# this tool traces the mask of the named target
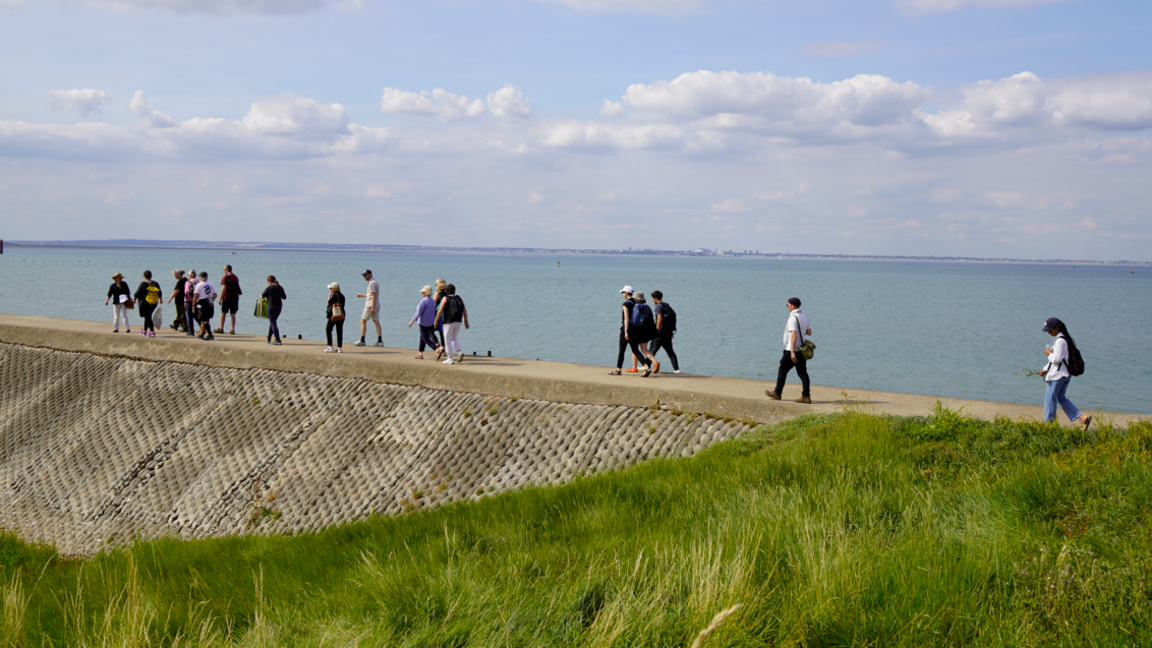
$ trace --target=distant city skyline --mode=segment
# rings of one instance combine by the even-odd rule
[[[21,240],[137,238],[218,238],[337,244],[381,239],[452,247],[622,249],[790,250],[794,254],[1099,260],[1147,259],[1152,240],[1152,3],[1131,1],[1043,0],[868,0],[864,2],[725,0],[511,0],[507,2],[328,0],[0,0],[0,125],[0,239]]]
[[[1145,266],[1152,265],[1152,260],[1122,259],[1107,261],[1089,259],[973,257],[923,255],[874,255],[819,253],[794,253],[787,251],[772,251],[698,248],[694,249],[618,248],[597,249],[579,248],[491,247],[460,247],[362,243],[354,244],[164,240],[100,240],[58,241],[8,241],[10,246],[37,247],[186,249],[303,251],[409,251],[578,255],[617,254],[728,257],[743,257],[811,259],[896,260],[951,261],[1005,263],[1031,263],[1125,265]]]

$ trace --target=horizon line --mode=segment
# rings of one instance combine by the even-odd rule
[[[126,247],[170,249],[196,249],[335,251],[419,251],[533,254],[582,254],[775,258],[815,259],[882,260],[948,261],[973,262],[1113,265],[1152,265],[1152,261],[1072,259],[1037,259],[1002,257],[966,257],[962,256],[831,253],[762,252],[758,250],[719,250],[704,248],[681,250],[669,250],[653,248],[560,248],[481,246],[474,247],[428,246],[397,244],[364,244],[212,241],[144,239],[105,239],[101,240],[47,241],[6,241],[10,245],[20,247],[57,247],[102,248]],[[0,247],[5,242],[0,238]]]

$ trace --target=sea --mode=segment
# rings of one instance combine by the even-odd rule
[[[218,283],[224,264],[232,264],[244,290],[237,327],[239,334],[266,334],[267,322],[252,315],[269,273],[277,277],[288,295],[279,325],[284,336],[323,340],[328,283],[338,282],[349,301],[349,320],[359,319],[365,283],[360,274],[370,268],[381,285],[383,338],[386,346],[416,348],[419,329],[407,327],[420,299],[420,288],[441,278],[455,284],[468,309],[472,326],[459,336],[465,353],[614,367],[622,301],[618,290],[626,284],[648,293],[659,289],[679,315],[675,344],[682,372],[758,379],[772,386],[783,345],[787,298],[798,296],[811,323],[817,353],[808,366],[814,384],[841,387],[849,394],[860,389],[1020,403],[1043,403],[1043,380],[1018,374],[1044,366],[1043,348],[1052,341],[1040,327],[1049,316],[1063,319],[1086,360],[1086,374],[1073,379],[1068,396],[1082,409],[1152,414],[1152,360],[1144,355],[1152,318],[1152,266],[724,257],[388,251],[319,251],[249,249],[44,247],[7,245],[0,257],[0,312],[107,322],[111,331],[112,307],[103,305],[112,273],[121,272],[134,289],[149,268],[167,293],[174,286],[173,268],[204,270]],[[345,324],[346,347],[357,339],[358,321]],[[662,372],[673,369],[661,351]],[[175,313],[165,306],[166,321]]]

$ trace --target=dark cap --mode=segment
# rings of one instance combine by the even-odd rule
[[[795,297],[792,297],[788,299],[788,303],[794,306],[799,307],[801,306],[801,302],[799,298]]]
[[[372,272],[370,269],[366,269],[362,274],[362,276],[367,276],[372,274]]]
[[[1055,328],[1059,328],[1062,324],[1061,320],[1057,318],[1052,317],[1047,319],[1042,330],[1046,332],[1050,331]]]

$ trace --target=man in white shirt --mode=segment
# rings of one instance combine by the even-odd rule
[[[379,297],[379,284],[373,277],[371,269],[366,269],[362,275],[368,281],[366,293],[356,295],[366,299],[365,306],[360,322],[361,336],[355,346],[365,346],[366,325],[369,318],[374,322],[377,333],[378,339],[374,346],[383,347],[382,331],[379,319],[380,302]]]
[[[810,391],[810,382],[806,367],[806,360],[800,350],[806,336],[811,336],[810,322],[800,309],[801,303],[798,297],[793,297],[788,300],[787,305],[789,315],[784,334],[784,349],[778,371],[777,383],[774,391],[765,390],[766,395],[773,400],[780,400],[787,376],[791,369],[795,367],[802,383],[802,396],[794,402],[811,404]]]
[[[214,336],[211,329],[211,321],[214,315],[213,302],[218,296],[214,287],[208,280],[208,272],[200,272],[200,280],[194,289],[195,302],[201,327],[199,337],[205,340],[213,340]]]

